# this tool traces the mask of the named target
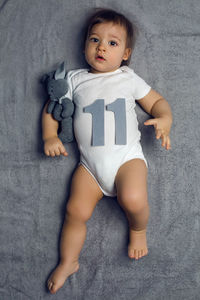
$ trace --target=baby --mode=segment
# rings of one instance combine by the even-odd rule
[[[62,231],[60,250],[60,262],[48,280],[48,288],[52,294],[62,287],[67,278],[79,269],[79,256],[86,237],[86,224],[99,200],[105,195],[112,197],[116,196],[127,217],[129,224],[129,234],[128,257],[138,259],[148,254],[146,234],[149,212],[147,196],[147,164],[140,143],[140,133],[138,129],[138,124],[135,112],[135,100],[137,100],[144,110],[155,118],[147,120],[144,124],[148,126],[153,124],[156,134],[156,138],[162,140],[162,146],[168,150],[171,146],[169,134],[172,122],[172,115],[170,107],[166,100],[128,67],[135,39],[133,26],[125,16],[112,10],[104,9],[96,11],[88,22],[87,33],[85,40],[85,57],[90,69],[80,69],[68,72],[67,78],[69,90],[65,96],[75,103],[74,124],[74,131],[80,152],[80,162],[73,176],[69,200],[66,209],[66,215]],[[46,113],[47,103],[43,112],[43,129],[44,151],[47,156],[69,155],[57,134],[59,124],[51,115]]]

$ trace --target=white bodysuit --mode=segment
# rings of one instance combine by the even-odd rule
[[[133,70],[126,66],[123,66],[113,72],[101,73],[92,73],[87,69],[81,69],[69,71],[67,77],[69,88],[66,97],[70,98],[75,104],[74,125],[74,131],[80,154],[80,162],[90,173],[95,179],[104,194],[108,196],[116,196],[115,177],[120,166],[127,161],[135,158],[139,158],[145,160],[140,143],[140,135],[135,109],[135,100],[140,99],[147,95],[151,88],[145,81],[135,74]]]

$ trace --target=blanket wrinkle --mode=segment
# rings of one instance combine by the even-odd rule
[[[20,296],[18,295],[25,296],[27,300],[32,298],[31,297],[31,296],[23,291],[23,290],[10,284],[9,283],[9,288],[14,291],[14,295],[17,291],[18,297]]]
[[[8,1],[11,1],[9,0],[4,0],[0,7],[0,11],[2,11],[6,5]]]

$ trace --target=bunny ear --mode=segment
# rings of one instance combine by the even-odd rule
[[[56,71],[54,76],[55,78],[55,80],[60,79],[64,79],[65,77],[65,62],[62,62],[62,63]]]

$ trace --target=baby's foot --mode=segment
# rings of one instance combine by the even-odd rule
[[[73,263],[69,264],[61,264],[61,262],[53,272],[48,280],[48,286],[50,293],[55,294],[64,284],[67,278],[74,273],[78,271],[79,267],[78,261]]]
[[[146,229],[140,231],[136,231],[131,229],[130,230],[129,236],[130,240],[128,248],[128,254],[130,258],[135,258],[136,260],[146,255],[147,255],[148,251],[147,245],[146,234]]]

